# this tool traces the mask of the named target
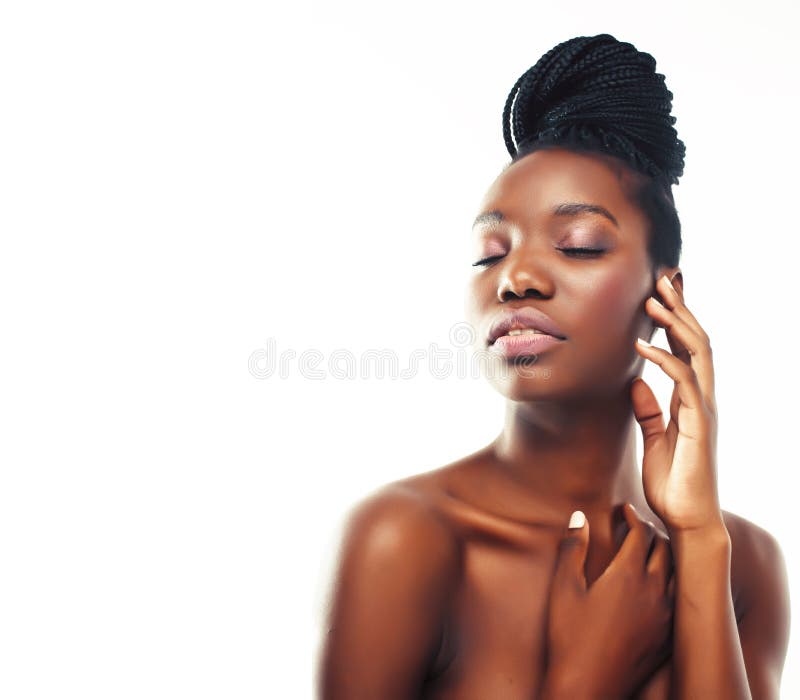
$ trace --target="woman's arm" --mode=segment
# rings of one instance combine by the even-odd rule
[[[671,539],[676,581],[676,594],[674,615],[673,696],[677,698],[776,698],[785,653],[788,615],[785,572],[777,546],[766,545],[773,555],[762,571],[753,571],[748,578],[763,577],[761,594],[751,598],[752,605],[740,639],[731,596],[731,572],[732,542],[720,507],[717,485],[717,417],[712,353],[709,336],[683,302],[682,276],[676,273],[680,291],[663,275],[655,285],[665,304],[652,297],[646,302],[646,310],[666,332],[672,353],[642,341],[636,345],[641,355],[658,365],[675,383],[670,406],[670,423],[665,427],[661,409],[650,387],[640,377],[632,383],[631,394],[635,416],[642,429],[644,448],[642,468],[643,488],[649,505],[666,525]],[[755,622],[772,624],[772,628],[757,632]]]
[[[697,676],[696,682],[723,683],[728,676],[724,669],[734,661],[733,671],[741,684],[739,658],[743,659],[746,672],[746,685],[737,696],[735,691],[728,692],[730,697],[752,697],[758,700],[777,700],[780,696],[780,680],[789,641],[790,615],[790,602],[785,560],[777,541],[769,532],[743,519],[737,519],[735,536],[737,564],[743,579],[742,604],[743,610],[737,631],[730,622],[732,603],[729,585],[726,594],[714,599],[712,592],[717,586],[716,580],[725,574],[725,554],[733,554],[724,537],[721,548],[701,541],[683,541],[683,559],[686,572],[695,566],[695,574],[684,578],[686,582],[682,628],[685,634],[684,641],[678,642],[678,617],[676,621],[675,659],[683,659],[683,672],[676,667],[673,683],[680,689],[681,676],[690,684],[692,673]],[[693,615],[695,598],[699,607],[698,614]],[[715,681],[709,677],[719,673],[722,679]],[[680,604],[680,592],[675,604]]]
[[[768,532],[744,521],[737,534],[737,554],[746,570],[743,613],[737,629],[730,586],[731,539],[724,525],[720,530],[679,534],[673,543],[676,571],[675,641],[673,675],[674,696],[678,698],[702,696],[764,700],[778,700],[780,681],[788,644],[790,621],[790,606],[785,561],[777,541]]]
[[[678,698],[720,697],[732,700],[753,698],[750,690],[732,601],[730,576],[731,544],[729,533],[721,521],[719,527],[706,530],[679,532],[671,537],[676,579],[676,592],[674,616],[673,697]]]
[[[425,677],[436,657],[441,640],[445,610],[454,580],[460,569],[459,549],[453,533],[417,497],[401,488],[389,486],[358,504],[348,519],[338,559],[338,568],[332,585],[316,679],[318,697],[324,700],[418,700]]]

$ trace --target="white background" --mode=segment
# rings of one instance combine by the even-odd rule
[[[4,698],[309,698],[321,602],[341,519],[352,503],[387,481],[441,466],[487,444],[501,428],[503,400],[482,378],[433,376],[423,364],[414,377],[333,378],[326,362],[334,350],[391,350],[405,368],[413,351],[449,347],[448,330],[461,319],[470,259],[469,227],[483,193],[508,160],[500,131],[503,103],[516,78],[550,47],[571,36],[608,32],[653,54],[673,93],[677,128],[687,147],[686,172],[675,192],[684,232],[684,277],[687,302],[713,338],[720,419],[719,456],[721,505],[770,530],[784,547],[794,597],[800,589],[796,528],[797,412],[796,318],[798,110],[797,12],[789,2],[557,3],[297,5],[232,2],[6,3],[0,17],[0,138],[1,294],[0,693]],[[296,352],[283,377],[258,378],[249,362],[272,343],[276,353]],[[800,658],[793,638],[783,678],[783,697],[800,695]],[[301,368],[297,355],[309,349],[321,352],[317,380]],[[645,371],[665,406],[670,389],[650,366]]]

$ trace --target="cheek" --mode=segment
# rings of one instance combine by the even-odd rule
[[[640,294],[638,289],[634,287],[630,274],[622,273],[607,276],[595,281],[586,291],[585,301],[582,305],[581,321],[594,330],[605,330],[604,336],[608,337],[608,331],[613,330],[619,332],[623,329],[628,328],[636,315],[640,304]]]

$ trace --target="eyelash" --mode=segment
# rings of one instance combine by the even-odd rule
[[[558,249],[568,255],[589,256],[587,257],[598,256],[606,251],[603,249],[596,249],[580,247],[575,248],[562,248]],[[485,266],[503,257],[502,255],[488,257],[473,263],[473,266]]]

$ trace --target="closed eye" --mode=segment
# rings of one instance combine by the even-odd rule
[[[596,249],[581,247],[577,247],[573,248],[562,248],[558,249],[566,255],[573,257],[596,257],[606,252],[604,249]],[[500,259],[505,256],[499,255],[495,256],[491,256],[478,261],[472,264],[474,266],[487,266]]]
[[[598,256],[606,251],[603,249],[579,248],[561,248],[559,249],[567,255],[574,256],[584,256],[589,257]]]
[[[471,265],[473,266],[483,266],[488,265],[497,260],[503,257],[502,255],[496,255],[498,256],[493,256],[485,258],[476,262]]]

